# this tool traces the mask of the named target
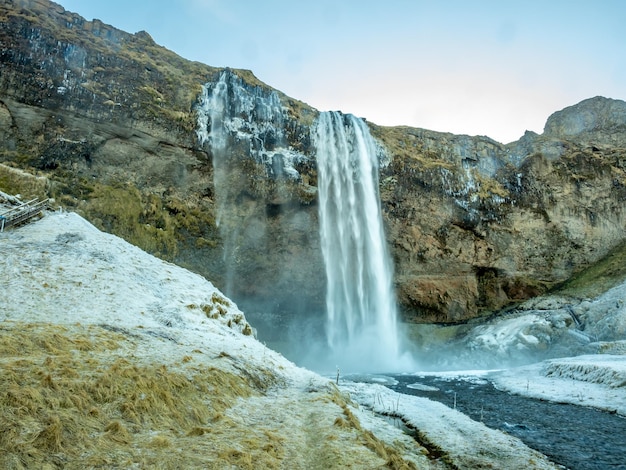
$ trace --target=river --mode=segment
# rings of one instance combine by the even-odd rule
[[[549,457],[552,461],[573,470],[591,470],[626,469],[626,448],[624,444],[626,433],[626,419],[618,415],[590,408],[568,404],[562,404],[534,399],[499,391],[491,382],[479,377],[454,378],[432,375],[391,375],[397,383],[385,385],[397,392],[429,398],[454,408],[492,428],[497,429],[518,437],[527,445]]]

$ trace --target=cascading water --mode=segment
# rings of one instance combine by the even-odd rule
[[[212,161],[214,169],[214,185],[216,189],[217,202],[216,207],[216,223],[219,227],[222,215],[224,211],[224,197],[220,197],[224,194],[220,187],[223,180],[224,162],[228,136],[224,122],[227,117],[228,95],[228,88],[226,79],[227,75],[224,72],[212,88],[205,86],[202,93],[198,115],[198,137],[201,144],[208,143],[211,148],[213,157]]]
[[[208,144],[211,150],[214,169],[214,181],[217,199],[217,225],[225,216],[228,191],[230,185],[227,181],[228,162],[234,152],[233,148],[235,143],[248,152],[240,158],[252,157],[256,161],[264,164],[274,172],[279,166],[287,177],[299,177],[293,166],[293,162],[302,157],[286,148],[283,107],[276,92],[263,90],[259,87],[246,86],[242,79],[229,70],[225,70],[219,76],[218,80],[204,85],[197,109],[198,113],[197,137],[201,145]]]
[[[289,338],[299,338],[291,350],[312,367],[327,370],[337,365],[344,371],[384,371],[407,370],[409,366],[401,362],[395,299],[392,287],[392,269],[387,255],[378,196],[378,165],[376,145],[364,123],[353,116],[336,113],[322,113],[312,132],[317,147],[320,232],[328,289],[326,335],[329,344],[318,350],[319,331],[317,326],[310,327],[305,316],[290,327]],[[244,163],[248,159],[266,170],[266,178],[273,178],[274,200],[291,200],[291,190],[287,186],[283,195],[280,188],[287,179],[298,181],[299,175],[294,166],[310,158],[289,146],[287,135],[296,129],[276,92],[247,84],[232,71],[224,70],[215,81],[205,84],[198,105],[198,141],[209,149],[213,159],[216,218],[223,242],[225,293],[232,296],[245,264],[245,255],[264,252],[267,237],[278,235],[269,231],[270,224],[255,210],[255,204],[246,204],[245,194],[254,183]],[[283,288],[297,288],[285,280]]]
[[[397,323],[396,303],[392,283],[392,268],[386,248],[378,192],[378,165],[376,144],[363,121],[351,115],[343,115],[337,112],[325,112],[320,114],[317,124],[315,138],[317,152],[320,231],[322,250],[326,268],[327,286],[326,304],[327,310],[327,339],[333,357],[341,369],[353,371],[388,371],[402,369],[408,365],[401,356]]]
[[[239,256],[243,248],[253,245],[263,252],[266,233],[266,221],[253,213],[254,207],[240,203],[243,195],[254,182],[242,168],[241,162],[249,161],[266,169],[266,177],[275,179],[275,194],[280,195],[283,182],[290,179],[296,180],[300,177],[293,165],[306,157],[288,147],[285,111],[278,95],[275,91],[247,84],[231,70],[223,70],[216,80],[205,84],[197,106],[197,136],[200,144],[206,147],[212,156],[213,172],[213,181],[216,221],[223,243],[224,283],[222,288],[228,296],[233,295],[238,276],[238,269],[246,262]]]

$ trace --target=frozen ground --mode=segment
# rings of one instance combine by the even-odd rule
[[[560,357],[603,354],[626,355],[626,283],[621,283],[596,298],[582,299],[560,296],[548,296],[532,299],[518,306],[513,310],[477,324],[458,325],[453,327],[431,325],[411,326],[414,344],[420,345],[414,354],[423,360],[421,365],[424,370],[496,369],[526,365]]]
[[[470,329],[460,338],[447,346],[455,352],[458,363],[470,368],[499,369],[485,374],[500,389],[540,399],[593,407],[617,413],[626,416],[626,281],[594,299],[577,299],[549,296],[531,300],[520,306],[515,312]],[[449,369],[455,362],[447,360],[446,365]],[[512,366],[502,370],[503,365]],[[465,370],[461,375],[469,375]]]
[[[549,461],[514,438],[488,428],[443,405],[417,397],[402,396],[380,385],[341,383],[339,393],[330,380],[295,365],[255,340],[242,312],[205,279],[179,267],[153,257],[114,236],[100,232],[76,214],[56,212],[23,227],[0,233],[0,333],[14,331],[27,325],[62,325],[65,332],[84,331],[114,332],[127,339],[112,353],[136,364],[162,364],[188,372],[189,363],[200,369],[217,368],[248,377],[258,390],[252,396],[235,398],[226,412],[229,430],[241,429],[241,435],[229,438],[229,445],[244,453],[249,442],[245,429],[277,438],[281,452],[275,452],[275,468],[380,468],[392,461],[393,451],[400,455],[404,464],[424,468],[556,468]],[[499,386],[514,391],[560,400],[566,397],[574,402],[624,411],[624,362],[620,356],[587,356],[539,364],[517,371],[493,374]],[[429,451],[376,414],[393,414],[415,429]],[[218,423],[211,423],[211,429],[217,432]]]
[[[483,468],[529,469],[534,468],[556,468],[544,459],[542,455],[527,448],[520,440],[504,433],[490,429],[459,412],[425,398],[400,394],[378,384],[346,383],[341,389],[348,392],[351,398],[369,410],[399,418],[409,427],[418,430],[424,441],[430,443],[434,448],[443,450],[456,467],[466,469]]]
[[[551,401],[592,407],[617,413],[626,417],[626,355],[584,355],[573,357],[547,360],[543,362],[512,369],[490,373],[487,377],[500,389],[518,394]]]
[[[463,344],[468,351],[478,352],[482,351],[496,358],[518,357],[523,358],[536,358],[545,355],[555,357],[596,353],[607,353],[626,354],[626,282],[614,287],[595,299],[579,299],[551,296],[533,299],[523,304],[514,312],[505,317],[497,318],[487,324],[475,327],[464,339]]]
[[[513,312],[476,326],[467,327],[454,338],[432,346],[428,353],[433,359],[426,374],[457,376],[482,376],[492,381],[498,388],[513,393],[546,400],[592,407],[617,413],[626,416],[626,281],[594,299],[576,299],[552,296],[533,299],[521,305]],[[438,333],[435,329],[432,336],[436,337]]]

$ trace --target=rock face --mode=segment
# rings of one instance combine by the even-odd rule
[[[594,142],[598,144],[615,145],[622,146],[626,127],[626,104],[622,101],[598,97],[586,100],[553,114],[548,120],[543,132],[547,136],[575,138]]]
[[[395,157],[383,173],[381,195],[386,207],[391,241],[394,247],[399,297],[408,317],[411,311],[420,312],[418,317],[443,322],[456,322],[540,294],[606,255],[609,250],[623,242],[625,225],[625,146],[624,102],[596,97],[550,116],[543,136],[528,132],[518,141],[505,146],[484,137],[457,136],[413,129],[378,129],[378,135],[393,151]]]
[[[46,0],[9,0],[0,7],[0,162],[49,178],[48,192],[61,204],[79,212],[99,227],[121,236],[147,250],[203,274],[233,298],[259,328],[284,338],[308,334],[307,324],[322,317],[325,280],[319,245],[316,185],[317,176],[311,132],[317,111],[261,83],[248,71],[218,69],[185,60],[155,44],[147,33],[128,34],[98,21],[89,22]],[[380,194],[387,237],[395,266],[395,285],[405,321],[453,323],[465,321],[545,292],[603,257],[626,239],[626,103],[597,96],[553,114],[548,120],[543,135],[528,132],[518,141],[505,146],[486,137],[469,137],[406,127],[386,128],[367,123],[381,146]],[[288,332],[292,318],[303,320]],[[217,103],[217,86],[226,90]],[[215,146],[220,130],[224,147]]]
[[[305,109],[299,117],[282,104],[279,94],[274,90],[251,86],[230,70],[225,70],[203,85],[203,92],[196,106],[198,143],[211,157],[213,169],[213,188],[216,218],[223,252],[223,284],[225,291],[262,322],[267,313],[279,311],[291,315],[309,312],[322,312],[325,286],[317,219],[315,162],[311,156],[312,150],[309,123],[313,122],[313,111]],[[266,326],[271,329],[274,319]]]

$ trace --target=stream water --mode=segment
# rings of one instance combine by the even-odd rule
[[[543,401],[510,394],[497,390],[489,381],[479,378],[466,379],[432,376],[398,375],[394,377],[398,384],[386,386],[400,393],[425,397],[445,404],[492,428],[501,430],[517,437],[530,447],[546,455],[554,462],[573,470],[605,470],[626,469],[626,419],[618,415],[580,406]]]

